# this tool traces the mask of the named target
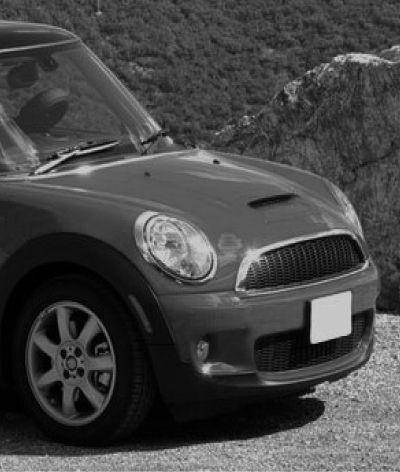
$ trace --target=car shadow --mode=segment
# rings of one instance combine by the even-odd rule
[[[196,444],[248,439],[271,435],[283,431],[299,428],[318,419],[324,413],[324,402],[314,396],[299,398],[290,398],[270,401],[266,404],[256,404],[243,407],[228,414],[204,420],[200,420],[187,423],[176,423],[170,416],[165,414],[153,419],[143,426],[139,432],[127,440],[111,447],[97,448],[88,448],[69,446],[53,442],[38,431],[31,420],[18,411],[0,411],[0,455],[69,456],[95,455],[122,452],[156,451]]]

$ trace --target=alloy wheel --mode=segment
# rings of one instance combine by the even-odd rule
[[[113,346],[106,329],[94,312],[81,304],[70,301],[62,301],[49,306],[40,313],[33,324],[26,343],[25,362],[28,379],[35,397],[43,410],[57,421],[68,426],[77,426],[90,423],[104,411],[112,396],[116,374],[116,364]]]

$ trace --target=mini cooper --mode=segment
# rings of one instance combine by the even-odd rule
[[[0,22],[0,369],[2,390],[19,396],[20,403],[46,433],[60,441],[90,445],[110,443],[131,434],[161,403],[179,420],[190,420],[247,402],[264,402],[275,396],[304,394],[323,382],[339,379],[362,366],[371,355],[378,277],[356,213],[345,195],[327,180],[307,172],[276,163],[176,144],[110,71],[73,33],[50,26],[18,22]]]

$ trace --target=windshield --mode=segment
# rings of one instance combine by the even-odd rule
[[[88,155],[85,159],[91,160],[143,153],[143,142],[160,132],[160,127],[126,89],[93,53],[80,42],[76,41],[68,44],[14,51],[0,52],[0,173],[30,172],[50,159],[64,152],[77,147],[115,141],[118,145],[98,148],[103,152],[80,153]]]

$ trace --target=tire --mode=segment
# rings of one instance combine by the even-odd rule
[[[42,285],[29,297],[21,311],[14,338],[13,353],[14,382],[22,404],[44,432],[56,440],[72,444],[98,446],[112,443],[130,435],[145,419],[154,401],[156,388],[148,357],[134,321],[111,291],[100,283],[87,277],[70,275],[54,278]]]

